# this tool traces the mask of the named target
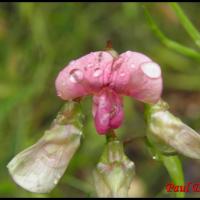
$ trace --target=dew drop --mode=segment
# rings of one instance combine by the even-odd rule
[[[102,74],[102,70],[98,68],[97,67],[94,71],[93,75],[94,77],[98,77]]]
[[[121,72],[120,75],[120,77],[124,77],[125,76],[125,72]]]
[[[90,62],[87,66],[87,68],[89,68],[93,67],[93,64],[91,63]]]
[[[143,64],[142,63],[141,68],[145,75],[146,75],[151,78],[156,78],[160,77],[161,73],[161,71],[159,65],[153,62],[148,62]]]
[[[81,70],[77,69],[73,69],[70,73],[70,77],[69,78],[71,82],[76,83],[80,82],[83,78],[83,74]]]
[[[133,168],[134,167],[134,163],[132,162],[128,162],[130,161],[126,162],[127,169],[128,168]]]
[[[64,80],[62,83],[62,86],[65,86],[66,84],[66,82]]]
[[[58,180],[56,178],[54,181],[55,186],[58,182]]]
[[[159,160],[159,156],[157,154],[152,157],[154,161],[155,160]]]
[[[130,65],[131,68],[135,68],[137,66],[133,64]]]
[[[59,174],[57,174],[57,178],[60,179],[61,177],[61,175]]]

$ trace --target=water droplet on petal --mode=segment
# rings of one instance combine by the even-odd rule
[[[61,177],[60,173],[59,175],[58,173],[57,178],[60,179]]]
[[[96,68],[94,71],[93,75],[94,77],[98,77],[102,74],[102,70],[100,68]]]
[[[124,77],[125,76],[125,72],[121,72],[120,75],[120,77]]]
[[[66,85],[66,81],[63,81],[62,84],[62,86],[65,86]]]
[[[156,78],[160,77],[161,73],[161,71],[159,65],[153,62],[148,62],[143,64],[142,63],[141,68],[145,75],[146,75],[151,78]]]
[[[93,64],[91,63],[90,62],[87,66],[87,68],[89,68],[93,67]]]
[[[58,182],[58,180],[56,178],[54,181],[55,186]]]
[[[83,78],[83,74],[81,70],[77,69],[73,69],[70,73],[70,77],[69,78],[71,82],[76,83],[80,82]]]
[[[130,65],[131,68],[135,68],[137,66],[133,64]]]

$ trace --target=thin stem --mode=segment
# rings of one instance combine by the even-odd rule
[[[176,3],[170,3],[171,6],[174,10],[176,14],[180,21],[180,22],[185,29],[198,47],[200,47],[200,34],[199,32],[194,26],[189,19],[185,14],[180,6]]]
[[[174,50],[177,51],[177,52],[194,59],[200,61],[200,53],[199,53],[195,50],[185,46],[166,37],[160,30],[157,25],[154,21],[146,7],[144,6],[145,15],[146,15],[148,22],[152,30],[155,34],[160,40],[161,42],[169,48]]]
[[[184,186],[184,177],[183,173],[182,164],[178,156],[167,156],[160,154],[160,159],[163,163],[169,174],[172,180],[175,185]],[[175,193],[176,195],[176,197],[185,197],[185,193],[180,191]]]
[[[146,143],[150,151],[153,156],[154,159],[158,161],[161,161],[166,169],[171,179],[175,185],[184,186],[184,176],[183,171],[182,164],[178,156],[176,155],[165,155],[159,151],[153,143],[151,143],[146,137]],[[177,192],[175,193],[176,197],[184,197],[185,195],[185,193],[183,192]]]
[[[117,137],[113,129],[112,129],[106,134],[106,138],[107,144],[109,142],[117,139]]]

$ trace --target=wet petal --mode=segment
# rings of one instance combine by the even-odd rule
[[[199,134],[191,128],[185,124],[178,118],[173,115],[167,110],[168,108],[167,104],[163,101],[161,99],[158,103],[150,108],[148,124],[149,128],[149,133],[148,133],[150,137],[153,136],[153,137],[158,139],[157,142],[160,140],[161,142],[165,143],[167,150],[167,146],[171,147],[180,153],[181,153],[186,156],[196,159],[200,159],[200,134]],[[173,150],[169,148],[168,150]],[[164,150],[162,147],[162,151]],[[161,144],[160,147],[162,146]]]
[[[81,116],[77,109],[77,104],[75,107],[73,102],[69,105],[65,105],[61,113],[59,113],[57,117],[54,121],[51,128],[45,132],[44,136],[35,144],[16,155],[9,163],[7,166],[12,177],[16,183],[25,189],[32,192],[39,193],[47,193],[51,191],[56,185],[64,173],[67,167],[69,162],[79,146],[80,142],[81,135],[82,135],[80,118]],[[75,123],[76,125],[72,124]]]
[[[56,79],[55,86],[56,84],[57,95],[63,99],[68,100],[87,95],[91,94],[100,90],[102,86],[108,84],[111,74],[111,67],[113,62],[113,58],[111,54],[108,53],[103,51],[98,51],[100,52],[93,52],[69,63],[59,74]]]
[[[132,97],[146,103],[156,103],[160,98],[162,90],[162,79],[160,66],[154,62],[148,57],[140,53],[136,52],[127,51],[127,52],[121,54],[115,62],[112,68],[113,75],[112,80],[110,84],[113,89],[118,92]]]
[[[97,131],[101,134],[105,134],[110,130],[108,129],[113,129],[118,128],[121,124],[123,120],[123,109],[122,98],[115,93],[114,91],[107,88],[105,89],[103,89],[99,94],[94,96],[93,99],[93,116],[95,120],[95,124]]]

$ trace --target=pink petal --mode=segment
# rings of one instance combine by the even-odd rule
[[[63,99],[68,100],[72,99],[86,95],[98,92],[102,87],[103,86],[108,84],[110,79],[111,73],[111,69],[113,61],[113,57],[108,53],[103,51],[98,51],[100,52],[92,52],[85,56],[73,61],[66,66],[59,74],[56,79],[55,86],[56,84],[57,95]]]
[[[123,120],[124,115],[123,114],[123,109],[122,98],[112,90],[108,89],[110,88],[104,88],[99,94],[94,96],[93,99],[93,115],[95,120],[95,124],[97,131],[101,134],[105,134],[110,130],[108,129],[113,129],[118,128],[121,124]]]
[[[154,62],[148,57],[140,53],[136,52],[127,51],[127,52],[121,54],[115,62],[112,68],[113,75],[112,76],[110,86],[112,88],[117,92],[122,94],[127,95],[146,103],[156,103],[160,98],[162,91],[162,79],[160,66]]]

